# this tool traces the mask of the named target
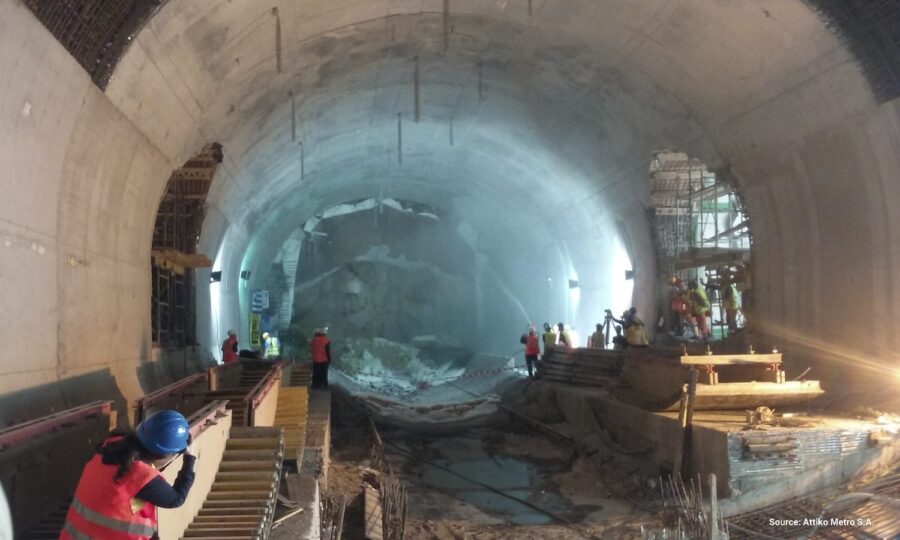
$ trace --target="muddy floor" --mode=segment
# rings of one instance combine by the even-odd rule
[[[641,527],[655,528],[659,526],[654,498],[643,477],[623,472],[623,464],[614,460],[585,459],[571,446],[521,424],[508,421],[484,428],[459,432],[422,434],[381,428],[384,461],[407,486],[408,506],[405,539],[574,539],[579,538],[620,539],[641,538]],[[372,450],[374,441],[368,419],[337,401],[333,403],[332,457],[327,488],[322,496],[326,503],[324,521],[345,499],[346,507],[342,539],[364,539],[363,488],[374,481]],[[271,534],[275,540],[292,539],[288,522]]]
[[[539,434],[502,430],[494,428],[449,435],[421,437],[406,433],[384,433],[386,456],[408,487],[410,504],[408,512],[407,538],[640,538],[640,525],[654,522],[653,515],[618,497],[608,488],[602,474],[568,447]]]

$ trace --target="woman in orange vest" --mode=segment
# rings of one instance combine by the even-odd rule
[[[189,426],[183,415],[176,411],[169,410],[156,413],[143,420],[133,432],[115,432],[98,448],[98,452],[85,466],[74,495],[60,539],[65,540],[148,540],[158,538],[156,507],[175,508],[183,504],[194,481],[194,456],[185,451],[189,442]],[[168,484],[151,463],[179,453],[183,453],[183,465],[173,486]]]
[[[331,343],[327,335],[327,328],[324,329],[315,329],[314,333],[314,337],[310,342],[310,352],[313,365],[312,384],[313,388],[328,388],[328,370],[331,359],[330,344]]]
[[[233,330],[229,330],[227,339],[223,342],[222,349],[222,358],[224,364],[232,364],[238,362],[238,342],[236,334]]]
[[[525,359],[529,378],[533,378],[533,363],[537,360],[540,353],[540,348],[537,335],[536,336],[534,324],[532,323],[529,328],[528,333],[521,336],[520,342],[525,345]]]

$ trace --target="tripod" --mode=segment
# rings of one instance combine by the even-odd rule
[[[602,328],[604,329],[602,331],[604,335],[604,349],[608,349],[610,342],[610,331],[612,324],[613,317],[612,316],[608,309]]]

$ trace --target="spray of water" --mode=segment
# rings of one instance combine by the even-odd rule
[[[487,267],[488,271],[500,288],[503,293],[517,306],[526,322],[531,324],[532,320],[528,315],[524,307],[517,297],[512,293],[496,274],[492,268]]]

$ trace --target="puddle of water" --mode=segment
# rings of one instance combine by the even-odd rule
[[[443,441],[439,440],[430,442],[425,450],[430,460],[450,471],[423,464],[419,469],[422,475],[414,481],[450,494],[477,507],[486,513],[519,525],[537,525],[550,523],[554,520],[545,513],[466,480],[471,479],[501,491],[511,496],[568,519],[575,521],[600,508],[595,505],[579,507],[554,491],[554,487],[549,480],[554,474],[564,471],[566,466],[560,462],[492,454],[487,451],[483,440],[454,438]],[[422,448],[418,452],[410,448],[412,455],[422,455]]]

